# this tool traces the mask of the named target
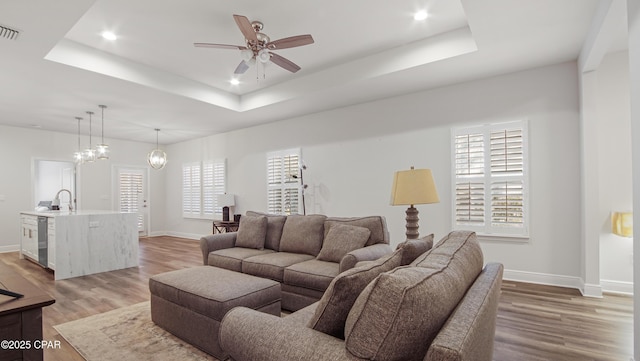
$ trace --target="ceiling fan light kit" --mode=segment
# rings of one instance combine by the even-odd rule
[[[263,65],[270,61],[288,71],[295,73],[301,69],[300,67],[291,61],[273,52],[273,50],[278,50],[308,45],[314,43],[312,36],[308,34],[289,37],[271,41],[269,36],[261,32],[264,26],[262,22],[256,21],[250,22],[247,17],[240,15],[233,15],[234,20],[245,38],[246,46],[209,43],[193,43],[197,47],[227,49],[237,49],[241,51],[242,60],[233,73],[237,74],[244,74],[249,68],[255,64],[257,58]]]

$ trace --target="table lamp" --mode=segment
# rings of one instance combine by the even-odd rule
[[[217,195],[217,202],[218,206],[221,206],[223,211],[223,221],[228,222],[229,220],[229,207],[234,206],[235,206],[235,196],[232,194],[221,194]]]
[[[431,171],[430,169],[416,169],[412,166],[410,170],[396,172],[394,178],[391,196],[391,205],[407,205],[411,206],[406,210],[406,233],[407,239],[415,239],[419,238],[418,211],[413,205],[420,204],[424,204],[439,203],[439,199]]]
[[[618,212],[612,212],[611,217],[612,229],[612,233],[620,236],[629,238],[633,237],[633,213],[630,211]]]

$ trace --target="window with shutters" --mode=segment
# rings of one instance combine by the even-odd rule
[[[452,169],[453,211],[453,228],[475,230],[478,234],[519,237],[528,237],[528,200],[527,129],[527,121],[518,121],[514,122],[493,124],[452,129],[452,143],[453,165]]]
[[[217,195],[226,193],[226,161],[222,160],[214,161],[206,161],[183,164],[183,217],[188,218],[200,218],[211,219],[222,214],[222,208],[217,205]]]
[[[298,214],[301,210],[300,205],[302,189],[300,179],[301,158],[300,153],[300,148],[267,153],[267,208],[269,213],[278,214]]]

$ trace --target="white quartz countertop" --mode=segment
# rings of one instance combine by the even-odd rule
[[[101,210],[87,210],[71,211],[64,210],[56,211],[50,210],[52,211],[23,211],[19,213],[23,214],[28,215],[49,217],[72,216],[77,216],[98,215],[119,214],[123,214],[124,212],[113,211]]]

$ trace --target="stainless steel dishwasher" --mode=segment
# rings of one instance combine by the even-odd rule
[[[38,263],[46,268],[48,265],[48,222],[47,217],[43,216],[38,216]]]

